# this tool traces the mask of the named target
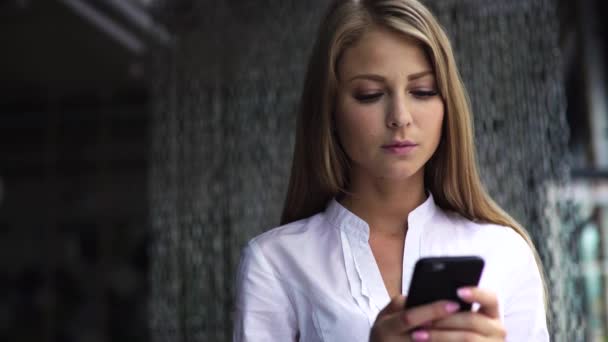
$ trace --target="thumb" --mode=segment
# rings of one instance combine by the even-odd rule
[[[382,316],[384,315],[393,313],[404,310],[406,299],[407,298],[403,295],[398,295],[394,297],[393,297],[389,303],[379,312],[378,316]]]

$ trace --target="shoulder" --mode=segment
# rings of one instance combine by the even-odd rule
[[[253,279],[273,279],[293,289],[304,289],[317,278],[313,277],[330,262],[330,257],[339,244],[339,230],[330,225],[322,212],[310,217],[273,228],[251,239],[242,251],[237,278],[240,282],[244,283],[246,278]]]
[[[517,265],[528,264],[534,260],[533,248],[520,233],[511,227],[492,223],[471,221],[455,213],[443,211],[432,220],[432,225],[428,227],[430,231],[425,237],[427,247],[431,253],[440,254],[462,254],[466,253],[479,255],[488,260],[493,260],[503,268]]]
[[[330,241],[335,242],[335,238],[339,238],[338,231],[328,223],[323,212],[312,216],[280,226],[271,229],[251,239],[245,248],[244,253],[244,257],[253,257],[264,260],[267,265],[275,270],[280,269],[287,269],[301,263],[303,258],[314,254],[323,250],[323,246]]]
[[[471,221],[455,213],[447,213],[439,220],[440,224],[435,227],[436,236],[435,241],[443,240],[444,248],[456,254],[465,252],[478,255],[484,258],[488,267],[503,275],[495,277],[508,281],[508,277],[515,277],[527,275],[537,278],[541,265],[537,265],[534,249],[522,235],[512,227],[492,223]]]
[[[301,246],[304,244],[314,244],[327,229],[329,225],[325,219],[323,213],[319,213],[312,216],[280,226],[272,228],[265,232],[251,239],[249,244],[254,244],[265,251],[270,251],[287,248],[295,247],[295,245]]]
[[[530,247],[522,235],[513,228],[508,226],[485,222],[473,221],[453,212],[446,212],[442,211],[435,221],[442,234],[449,234],[457,238],[476,244],[481,244],[485,246],[491,246],[498,249],[505,249],[523,251],[530,249]]]

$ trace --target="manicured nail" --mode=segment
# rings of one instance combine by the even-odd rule
[[[414,341],[427,341],[429,338],[430,337],[428,332],[423,330],[418,330],[414,332],[413,331],[412,337]]]
[[[461,288],[457,290],[457,295],[463,299],[468,299],[472,296],[472,292],[470,289],[466,288]]]
[[[448,313],[452,313],[457,311],[459,308],[459,304],[451,302],[445,305],[445,309]]]

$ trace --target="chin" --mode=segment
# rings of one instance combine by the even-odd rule
[[[400,181],[404,181],[409,179],[418,174],[421,170],[420,168],[416,169],[409,168],[407,169],[402,169],[404,168],[397,170],[390,170],[381,175],[381,178],[388,180]]]

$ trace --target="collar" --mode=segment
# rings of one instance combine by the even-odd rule
[[[333,226],[358,239],[367,243],[369,239],[369,225],[365,221],[349,210],[333,198],[328,204],[325,213],[326,218]],[[423,226],[438,210],[431,193],[427,191],[428,197],[423,203],[410,212],[407,218],[408,226],[409,231]]]

